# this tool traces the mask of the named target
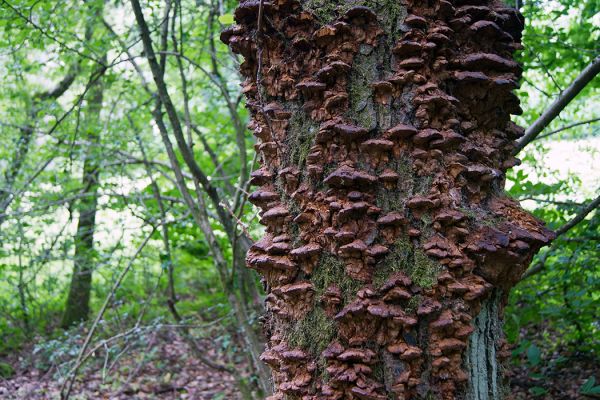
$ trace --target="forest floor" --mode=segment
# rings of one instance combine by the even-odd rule
[[[79,375],[71,395],[70,400],[89,400],[104,399],[117,400],[156,399],[235,400],[239,399],[235,381],[230,374],[216,371],[208,367],[194,358],[187,343],[177,333],[171,332],[150,337],[145,347],[137,347],[123,354],[117,364],[111,370],[110,363],[105,364],[100,360],[96,360]],[[14,359],[15,373],[10,379],[0,379],[0,400],[52,400],[60,398],[60,375],[56,366],[47,370],[36,368],[31,351],[19,356],[20,360]],[[198,344],[206,350],[205,356],[211,357],[217,354],[211,341],[205,340]],[[28,367],[20,369],[16,366],[20,364]]]
[[[585,354],[572,354],[567,351],[555,352],[549,360],[545,360],[541,367],[532,370],[524,361],[516,365],[512,364],[508,373],[510,377],[511,400],[585,400],[600,399],[600,395],[585,396],[580,393],[581,386],[592,376],[596,376],[596,384],[600,383],[600,366],[598,360],[594,360]]]
[[[101,356],[79,374],[70,399],[75,400],[109,399],[113,400],[138,399],[240,400],[235,382],[231,375],[213,370],[195,359],[187,344],[177,333],[171,331],[151,336],[143,346],[137,346],[122,355],[111,369],[111,362],[104,363]],[[585,355],[558,351],[533,370],[524,362],[512,366],[508,372],[511,380],[512,400],[553,400],[594,399],[579,394],[580,387],[589,377],[599,373],[598,363]],[[15,368],[14,375],[8,379],[0,378],[0,400],[50,400],[59,399],[60,387],[60,370],[56,365],[49,368],[37,368],[31,349],[14,356],[12,360],[4,360]],[[208,357],[217,357],[214,341],[206,340],[201,343]]]

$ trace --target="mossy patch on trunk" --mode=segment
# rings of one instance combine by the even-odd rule
[[[320,297],[328,287],[334,284],[340,288],[345,304],[349,303],[356,295],[359,289],[365,284],[348,276],[345,271],[345,265],[339,258],[329,253],[324,253],[313,273],[311,280],[314,286],[317,296]]]
[[[303,110],[298,107],[292,111],[292,115],[287,132],[287,136],[285,141],[287,149],[286,160],[287,164],[297,166],[301,171],[306,162],[306,158],[311,148],[314,144],[314,140],[320,126],[306,114]]]
[[[305,0],[303,5],[305,9],[311,12],[321,23],[326,24],[345,14],[350,8],[358,6],[362,6],[370,8],[378,15],[383,28],[388,33],[394,32],[396,27],[397,21],[406,15],[406,9],[401,2],[393,0],[346,0],[342,1],[328,0]]]
[[[291,347],[298,347],[308,352],[314,357],[318,357],[323,350],[330,344],[337,334],[337,329],[334,320],[328,316],[320,306],[316,306],[303,318],[293,323],[288,334],[287,340]]]
[[[377,288],[381,286],[394,272],[402,272],[411,278],[414,283],[423,288],[431,288],[436,282],[437,276],[441,270],[441,266],[424,253],[420,248],[416,248],[409,242],[408,238],[402,238],[397,241],[394,246],[390,249],[390,253],[377,265],[373,277],[373,285]]]

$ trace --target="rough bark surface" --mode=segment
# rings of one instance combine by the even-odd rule
[[[520,113],[519,102],[512,92],[522,71],[511,55],[519,46],[523,20],[515,10],[487,0],[440,0],[399,2],[388,0],[339,1],[249,0],[241,2],[234,15],[238,24],[222,33],[222,40],[245,59],[240,70],[247,79],[243,85],[263,166],[253,174],[253,183],[261,187],[249,199],[262,209],[261,221],[267,228],[265,236],[248,252],[247,264],[262,274],[268,291],[266,331],[270,342],[262,358],[273,370],[275,393],[270,399],[501,399],[499,363],[508,355],[499,327],[503,296],[518,280],[536,251],[551,240],[553,234],[504,194],[504,172],[519,161],[510,155],[523,130],[510,121],[510,114]]]

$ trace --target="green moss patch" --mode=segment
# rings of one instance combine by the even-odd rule
[[[374,107],[373,94],[370,84],[377,80],[377,56],[375,51],[368,55],[364,55],[360,54],[355,57],[349,79],[348,89],[349,99],[349,109],[347,115],[355,121],[358,125],[370,130],[377,126],[377,121],[376,112]]]
[[[339,287],[342,293],[343,300],[347,303],[353,299],[360,288],[365,284],[357,280],[353,279],[346,274],[344,263],[335,256],[331,254],[326,253],[321,256],[321,258],[313,273],[311,280],[315,288],[316,294],[320,297],[328,287],[334,284]]]
[[[381,185],[376,196],[376,204],[386,213],[393,211],[403,212],[405,208],[405,203],[407,199],[417,195],[427,195],[431,189],[432,181],[432,177],[428,176],[420,177],[415,174],[412,168],[412,160],[408,157],[403,157],[399,159],[390,161],[385,167],[373,172],[377,175],[382,173],[384,169],[391,169],[399,175],[398,183],[392,188],[387,188]]]
[[[398,0],[347,0],[343,1],[327,0],[306,0],[304,3],[304,9],[312,12],[321,23],[325,24],[329,23],[343,15],[351,8],[357,6],[363,6],[368,7],[374,11],[378,16],[384,30],[389,33],[394,31],[398,20],[404,18],[406,14],[406,9]]]
[[[319,356],[322,351],[333,341],[337,334],[337,329],[335,323],[332,318],[328,317],[320,306],[316,306],[313,310],[302,319],[296,322],[292,325],[287,338],[288,343],[293,347],[298,347],[308,352],[315,357]]]
[[[292,110],[293,114],[290,120],[286,139],[287,153],[286,162],[290,165],[296,165],[301,171],[306,162],[306,158],[310,150],[314,143],[314,140],[320,126],[314,121],[301,109]]]
[[[475,210],[465,207],[460,207],[459,209],[468,219],[471,226],[481,225],[491,227],[495,227],[501,224],[506,221],[503,217],[486,211],[482,214],[480,209],[479,213]]]
[[[433,286],[436,282],[437,276],[441,270],[441,266],[424,253],[422,249],[416,248],[409,242],[407,238],[400,238],[390,250],[390,252],[377,266],[373,276],[373,285],[378,289],[394,272],[403,272],[412,279],[414,283],[423,288],[428,288]]]
[[[14,375],[15,372],[13,367],[9,364],[8,363],[0,362],[0,377],[7,379]]]
[[[436,283],[436,279],[441,270],[441,266],[424,253],[422,249],[416,249],[414,253],[414,258],[412,266],[408,272],[408,274],[414,282],[421,287],[426,288],[430,288]]]
[[[386,257],[376,267],[373,277],[373,285],[377,288],[381,287],[389,277],[391,275],[396,272],[405,271],[406,273],[412,257],[413,248],[407,239],[399,239]]]

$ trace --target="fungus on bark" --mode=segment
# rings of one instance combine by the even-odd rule
[[[465,358],[479,313],[487,301],[503,302],[537,250],[552,239],[552,234],[501,191],[506,169],[519,163],[511,154],[515,141],[524,131],[510,121],[510,115],[521,112],[513,92],[522,71],[511,55],[519,46],[523,21],[519,13],[489,0],[465,1],[436,0],[392,4],[386,1],[348,2],[332,0],[331,14],[324,18],[311,1],[280,0],[262,2],[263,20],[258,21],[261,1],[242,1],[235,15],[238,24],[222,33],[221,38],[245,58],[240,70],[246,79],[243,85],[263,166],[252,174],[252,183],[260,187],[249,199],[261,209],[261,222],[267,226],[265,237],[250,249],[246,262],[265,276],[271,310],[265,332],[269,340],[263,359],[273,368],[275,391],[272,400],[290,397],[311,400],[352,398],[369,399],[433,397],[447,400],[464,397],[469,387]],[[290,332],[300,318],[306,322],[318,314],[328,323],[313,328],[327,333],[317,353],[291,344]],[[498,369],[486,371],[485,394],[500,379]],[[499,355],[507,352],[499,335],[490,342]]]

